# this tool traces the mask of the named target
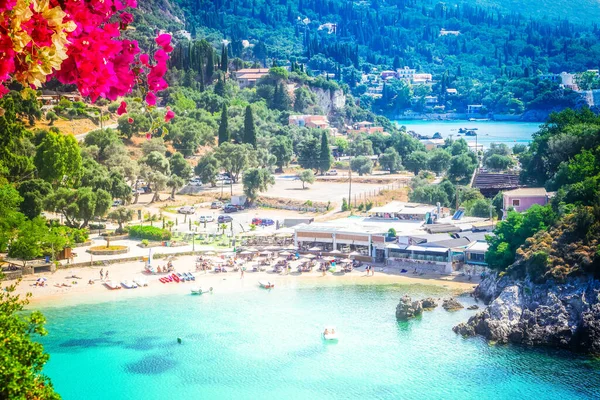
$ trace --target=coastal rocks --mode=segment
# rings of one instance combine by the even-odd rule
[[[466,336],[480,335],[489,340],[501,343],[516,343],[529,346],[547,346],[570,349],[587,353],[600,354],[600,281],[590,278],[572,278],[563,283],[550,282],[536,284],[526,280],[517,282],[504,278],[496,279],[496,283],[486,280],[475,291],[484,299],[488,296],[493,296],[495,292],[500,291],[491,301],[487,307],[473,316],[465,323],[461,323],[453,328],[454,332]]]
[[[434,309],[438,306],[438,302],[433,298],[430,297],[426,298],[421,301],[423,309],[425,310],[429,310]]]
[[[396,309],[396,319],[400,321],[406,321],[411,318],[415,317],[422,314],[423,310],[422,306],[421,301],[414,301],[408,296],[406,295],[401,298],[399,303]]]
[[[479,309],[479,306],[477,305],[472,305],[468,307],[467,306],[467,310],[475,310]]]
[[[453,311],[465,308],[462,304],[453,298],[449,298],[451,299],[445,299],[442,304],[442,306],[445,310],[449,311]]]

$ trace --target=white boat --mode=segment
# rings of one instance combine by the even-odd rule
[[[112,290],[121,289],[121,286],[109,280],[107,281],[104,282],[104,283],[108,288]]]
[[[121,284],[122,286],[128,289],[133,289],[138,287],[138,285],[133,282],[132,282],[128,280],[125,280],[121,282]]]
[[[263,288],[270,289],[274,288],[274,283],[273,283],[269,281],[258,281],[259,285]]]
[[[213,288],[211,287],[208,289],[203,289],[200,287],[193,287],[189,290],[191,290],[191,294],[196,295],[198,295],[211,292],[213,291]]]
[[[337,341],[338,339],[338,333],[335,328],[336,327],[329,326],[325,327],[322,336],[324,340],[333,341]]]
[[[144,278],[136,278],[132,281],[139,287],[144,287],[148,286],[148,283],[146,279]]]
[[[148,273],[152,274],[156,274],[156,271],[154,267],[152,267],[152,265],[148,263],[145,267],[145,271]]]

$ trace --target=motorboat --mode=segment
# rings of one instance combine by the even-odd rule
[[[274,288],[274,283],[273,283],[269,281],[259,281],[259,285],[263,288],[267,289],[271,289]]]
[[[329,341],[337,341],[338,339],[338,333],[335,328],[336,327],[330,326],[324,328],[324,330],[322,334],[323,339]]]
[[[171,276],[174,281],[178,283],[180,282],[180,280],[179,276],[174,273]]]
[[[208,293],[213,291],[213,288],[211,287],[208,289],[203,289],[200,287],[193,287],[190,289],[192,295],[198,295]]]
[[[133,281],[134,283],[138,285],[138,287],[147,287],[148,285],[148,283],[146,279],[142,278],[135,278]]]
[[[121,282],[121,284],[122,286],[128,289],[134,289],[138,287],[138,285],[133,282],[128,280],[125,280]]]
[[[104,283],[109,289],[114,290],[121,289],[121,286],[117,284],[110,280],[106,281]]]

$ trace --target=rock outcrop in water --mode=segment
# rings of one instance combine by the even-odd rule
[[[443,302],[442,306],[445,310],[449,311],[453,311],[465,308],[462,304],[453,298],[449,298],[451,299],[445,299]]]
[[[423,311],[423,307],[421,301],[412,301],[411,297],[406,295],[401,298],[399,303],[396,309],[396,316],[397,320],[402,321],[406,321],[411,318],[421,315]]]
[[[493,275],[485,278],[475,290],[475,297],[483,300],[488,306],[482,311],[471,317],[468,322],[459,324],[453,328],[455,332],[464,336],[480,335],[490,340],[502,343],[515,343],[532,346],[551,346],[600,355],[600,281],[588,277],[570,278],[560,284],[550,280],[544,283],[534,283],[528,280],[514,280],[508,277],[499,278]]]
[[[433,298],[431,297],[429,297],[422,300],[422,305],[423,309],[428,310],[430,310],[436,308],[438,305],[437,301]]]

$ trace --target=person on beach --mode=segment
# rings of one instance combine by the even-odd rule
[[[371,276],[374,276],[374,268],[372,265],[370,269],[371,271]]]
[[[242,267],[241,270],[241,278],[239,279],[243,279],[244,277],[244,275],[245,267]]]
[[[108,270],[107,270],[105,275],[105,279],[108,280]]]
[[[100,271],[101,280],[105,279],[104,278],[103,269],[103,267]]]

